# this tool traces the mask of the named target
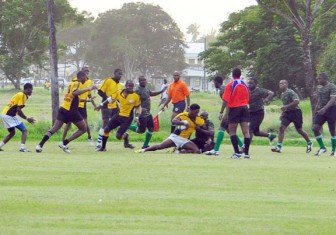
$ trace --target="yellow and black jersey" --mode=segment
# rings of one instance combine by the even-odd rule
[[[123,89],[123,85],[120,83],[114,82],[116,81],[111,78],[106,78],[101,86],[99,90],[100,90],[106,94],[106,96],[110,97],[117,96],[115,95]],[[117,103],[115,102],[113,103],[109,103],[108,105],[108,109],[112,109],[117,108]]]
[[[80,89],[80,85],[81,83],[77,81],[72,81],[69,86],[67,92],[64,96],[64,101],[61,107],[69,111],[72,110],[78,110],[79,101],[79,97],[73,95],[73,92],[79,89]]]
[[[133,110],[135,106],[136,107],[140,105],[140,96],[136,93],[128,94],[127,97],[124,97],[123,90],[117,93],[117,94],[113,99],[118,101],[120,107],[119,116],[128,117],[130,117],[131,114],[133,114]],[[116,103],[115,101],[114,103]]]
[[[184,138],[188,139],[191,137],[192,133],[196,131],[196,125],[201,127],[202,126],[205,124],[204,119],[197,115],[195,120],[191,120],[188,115],[188,112],[183,112],[179,114],[176,117],[180,118],[182,121],[185,120],[188,122],[188,126],[189,126],[187,129],[183,130],[179,133],[179,137],[180,136]]]
[[[80,86],[80,90],[86,89],[87,88],[92,87],[93,83],[92,84],[92,80],[88,79],[82,84],[81,82]],[[87,99],[90,94],[91,96],[91,91],[87,91],[89,92],[86,92],[78,96],[79,98],[79,100],[85,100]],[[79,108],[85,108],[86,106],[86,102],[79,102]]]
[[[26,101],[28,100],[28,96],[23,92],[21,92],[23,91],[19,92],[11,98],[11,99],[4,109],[2,113],[11,116],[16,116],[17,112],[17,108],[19,107],[24,108],[25,106]]]

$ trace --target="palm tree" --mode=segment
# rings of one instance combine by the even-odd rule
[[[197,40],[197,39],[200,33],[199,34],[198,30],[200,26],[198,25],[196,24],[198,23],[194,23],[190,25],[189,25],[187,29],[187,34],[191,34],[192,36],[192,42],[198,41]]]

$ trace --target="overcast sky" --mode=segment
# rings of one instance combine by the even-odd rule
[[[96,16],[99,14],[111,9],[120,9],[124,3],[133,2],[140,2],[149,3],[154,5],[158,5],[173,18],[179,26],[181,31],[185,33],[188,26],[191,24],[195,23],[200,26],[199,31],[201,35],[208,33],[213,29],[218,30],[220,23],[226,20],[229,14],[243,9],[248,6],[256,5],[256,0],[209,0],[205,1],[185,0],[140,0],[136,1],[128,0],[69,0],[71,6],[76,8],[80,11],[86,10]]]

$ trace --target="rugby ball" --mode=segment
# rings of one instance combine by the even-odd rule
[[[182,120],[183,123],[185,123],[185,125],[180,125],[176,127],[180,130],[184,130],[188,128],[187,127],[186,125],[188,125],[188,121],[186,120]]]

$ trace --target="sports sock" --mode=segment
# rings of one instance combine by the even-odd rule
[[[326,148],[323,141],[322,135],[316,137],[316,141],[317,141],[321,149],[325,149]]]
[[[108,139],[108,136],[102,136],[102,147],[100,148],[105,149],[106,148],[106,144]]]
[[[0,148],[2,148],[5,144],[3,141],[0,143]]]
[[[251,141],[251,138],[244,138],[244,147],[245,145],[244,153],[245,155],[249,155],[249,149]]]
[[[102,128],[100,128],[98,135],[97,142],[97,146],[101,145],[103,136],[104,129]]]
[[[332,136],[331,139],[332,151],[335,152],[336,146],[336,136]]]
[[[143,147],[147,147],[148,146],[151,139],[153,133],[148,131],[146,133],[145,140],[143,146]]]
[[[224,137],[225,133],[223,130],[219,130],[216,138],[216,141],[214,149],[215,151],[219,151],[220,146]]]
[[[237,137],[237,139],[239,147],[243,147],[244,145],[244,144],[240,138],[236,135]]]
[[[131,131],[136,132],[137,132],[138,126],[136,124],[132,124],[129,128]]]
[[[282,142],[279,142],[277,145],[277,147],[281,149],[282,147]]]
[[[238,145],[238,140],[237,135],[232,135],[231,137],[230,135],[231,142],[234,149],[234,152],[239,154],[240,153]]]
[[[24,149],[25,149],[25,144],[21,143],[21,147],[19,148]]]

